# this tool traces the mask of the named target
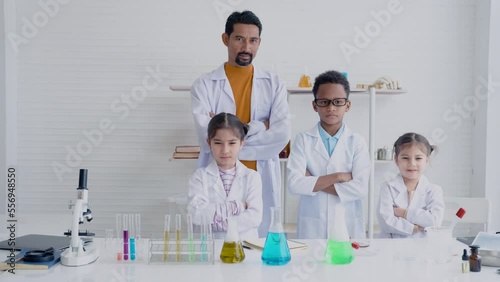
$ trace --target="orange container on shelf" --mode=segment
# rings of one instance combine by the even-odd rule
[[[301,87],[312,87],[310,80],[310,77],[306,75],[302,75],[299,82],[298,86]]]

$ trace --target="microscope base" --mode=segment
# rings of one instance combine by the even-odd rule
[[[71,247],[70,247],[64,251],[61,255],[61,259],[60,261],[62,265],[69,266],[80,266],[89,264],[97,260],[99,256],[99,253],[97,249],[92,249],[87,251],[79,252],[72,252]]]

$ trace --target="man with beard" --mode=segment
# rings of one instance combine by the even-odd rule
[[[256,55],[261,41],[262,24],[257,16],[251,11],[233,12],[226,21],[225,31],[222,35],[222,41],[228,50],[228,60],[218,68],[202,76],[193,83],[191,90],[192,109],[201,152],[198,161],[198,167],[205,167],[211,162],[212,158],[207,142],[207,126],[211,118],[218,113],[225,112],[234,114],[243,122],[249,124],[249,131],[245,139],[244,145],[239,154],[239,158],[247,167],[258,171],[262,177],[263,218],[259,228],[259,237],[265,237],[268,231],[270,222],[270,207],[281,207],[281,184],[279,154],[290,140],[290,120],[286,88],[283,81],[275,74],[254,67],[252,62]]]

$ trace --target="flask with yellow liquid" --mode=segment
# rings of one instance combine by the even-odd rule
[[[231,215],[228,219],[228,227],[223,246],[220,254],[220,258],[222,262],[227,263],[238,263],[244,260],[245,256],[238,232],[237,219],[236,217],[231,217]]]

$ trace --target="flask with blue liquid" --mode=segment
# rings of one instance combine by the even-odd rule
[[[261,258],[264,264],[269,265],[283,265],[288,263],[291,259],[290,251],[288,245],[286,237],[283,230],[283,226],[281,220],[281,212],[280,208],[276,207],[271,207],[271,223],[270,227],[265,243]]]

